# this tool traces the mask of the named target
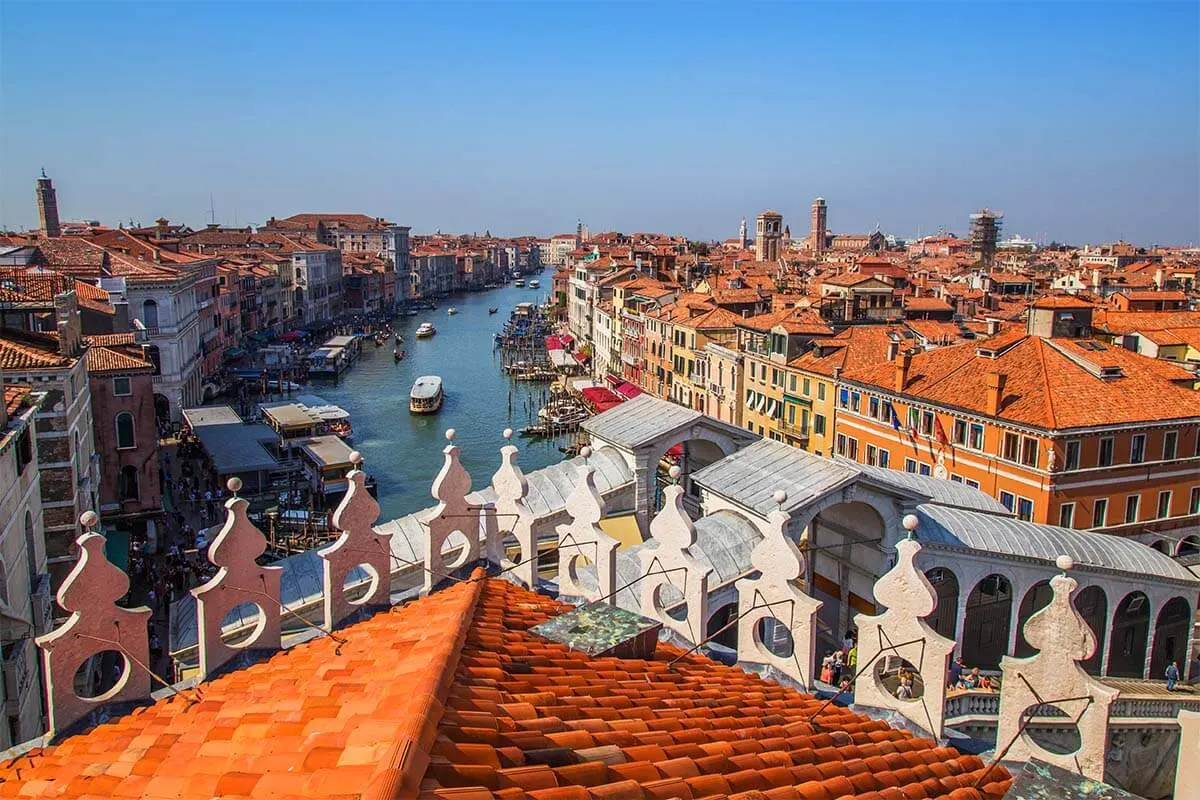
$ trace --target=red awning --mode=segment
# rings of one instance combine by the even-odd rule
[[[584,399],[593,409],[596,413],[600,413],[616,406],[623,402],[623,398],[604,387],[590,387],[582,389],[581,393]]]

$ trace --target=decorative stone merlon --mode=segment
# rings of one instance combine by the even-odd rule
[[[943,737],[944,712],[949,663],[956,642],[938,634],[923,620],[937,608],[937,593],[914,561],[922,546],[915,539],[911,538],[896,543],[896,565],[877,581],[874,588],[875,600],[887,609],[879,615],[857,614],[854,622],[858,630],[857,661],[860,674],[854,688],[854,704],[893,710],[939,739]],[[897,697],[878,675],[879,662],[890,658],[905,659],[921,677],[921,696],[910,699]],[[910,533],[917,527],[918,518],[911,514],[904,517],[902,524]]]
[[[259,566],[255,560],[266,551],[267,541],[261,532],[247,518],[248,501],[236,495],[242,483],[237,477],[229,479],[227,485],[233,496],[224,503],[227,513],[224,524],[208,548],[208,560],[219,569],[210,580],[190,591],[196,599],[200,679],[206,679],[215,675],[238,654],[279,650],[281,643],[280,568]],[[257,622],[249,636],[234,645],[227,644],[221,635],[226,618],[235,608],[255,605]]]
[[[366,474],[361,467],[363,457],[355,450],[350,457],[354,467],[347,475],[348,490],[333,514],[332,523],[342,533],[334,543],[317,552],[323,563],[325,592],[324,599],[324,628],[330,632],[358,609],[376,610],[390,605],[390,534],[380,534],[373,529],[381,508],[365,487]],[[370,574],[371,582],[365,595],[353,601],[346,598],[345,583],[348,574],[359,564]]]
[[[455,434],[454,429],[448,429],[445,437],[452,443],[443,448],[444,462],[431,487],[431,494],[439,504],[429,511],[423,522],[429,533],[426,538],[424,588],[426,594],[431,593],[444,578],[460,567],[478,560],[480,541],[479,511],[468,502],[467,495],[471,489],[471,477],[461,464],[459,447],[452,444]],[[460,534],[458,557],[449,562],[442,550],[455,532]]]
[[[595,469],[586,464],[578,469],[576,487],[566,500],[566,511],[571,518],[571,523],[557,526],[559,596],[580,597],[592,602],[603,598],[610,605],[616,605],[616,554],[620,542],[604,532],[599,523],[605,515],[605,504],[595,482]],[[588,591],[578,580],[578,567],[586,559],[594,563],[598,587],[595,592]]]
[[[1064,573],[1051,579],[1052,597],[1048,605],[1030,618],[1023,628],[1025,639],[1039,652],[1028,658],[1002,658],[1003,684],[1000,700],[997,736],[998,748],[1012,742],[1006,758],[1018,762],[1036,758],[1096,780],[1103,780],[1108,727],[1109,707],[1120,693],[1087,674],[1077,663],[1091,657],[1098,645],[1094,634],[1073,605],[1072,596],[1079,584],[1065,573],[1074,565],[1068,556],[1059,556],[1057,563]],[[1022,728],[1023,723],[1042,705],[1057,707],[1076,724],[1081,745],[1076,752],[1069,754],[1054,753],[1038,745]]]
[[[708,614],[708,578],[711,571],[690,554],[690,549],[696,540],[695,529],[683,506],[684,489],[676,484],[664,488],[662,509],[650,523],[651,537],[659,546],[642,549],[641,614],[660,621],[692,643],[699,643],[704,635]],[[673,603],[664,601],[662,590],[669,586],[682,593],[684,606],[678,617],[667,612]],[[676,477],[678,468],[672,467],[672,477]]]
[[[94,511],[87,511],[79,519],[86,531],[76,540],[80,558],[57,592],[58,603],[72,614],[64,624],[35,641],[42,651],[50,735],[59,735],[84,718],[110,704],[148,701],[151,690],[151,675],[148,669],[149,654],[147,625],[152,611],[145,607],[129,609],[116,604],[130,586],[126,574],[106,559],[105,537],[90,530],[99,520]],[[88,660],[106,651],[118,651],[124,660],[121,674],[109,690],[95,697],[81,697],[75,693],[75,674]],[[109,667],[96,663],[97,670]]]
[[[768,516],[762,539],[751,554],[751,564],[760,574],[755,578],[744,578],[736,582],[739,600],[738,661],[769,664],[790,677],[806,689],[812,686],[812,669],[815,662],[815,636],[817,615],[822,603],[803,592],[798,583],[806,572],[805,560],[797,546],[787,535],[790,518],[783,510],[776,510]],[[763,641],[759,625],[763,619],[773,619],[787,630],[791,637],[790,647],[786,641]],[[786,493],[776,492],[777,501],[780,494],[786,501]]]
[[[505,569],[510,569],[515,578],[531,590],[536,587],[538,568],[537,545],[534,524],[536,518],[524,501],[529,488],[525,476],[517,464],[519,449],[509,443],[501,448],[501,466],[493,476],[492,485],[497,496],[494,506],[494,514],[489,516],[488,542],[495,542],[495,547],[489,547],[488,559]],[[511,533],[519,545],[516,561],[509,560],[506,556],[500,531]],[[512,430],[506,429],[503,437],[511,441]]]

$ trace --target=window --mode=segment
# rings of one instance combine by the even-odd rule
[[[128,412],[122,412],[116,416],[116,437],[118,449],[131,449],[136,447],[134,424],[134,419],[132,414]]]
[[[1099,445],[1098,466],[1109,466],[1113,463],[1114,443],[1114,439],[1110,437],[1101,438]]]
[[[922,413],[921,426],[921,431],[926,436],[931,436],[933,432],[935,418],[933,412],[926,411]]]
[[[847,438],[847,448],[846,457],[857,462],[858,458],[858,441],[853,438]]]
[[[1132,523],[1137,521],[1138,509],[1140,499],[1139,495],[1131,495],[1127,497],[1125,507],[1125,518],[1124,520],[1126,524]]]
[[[908,408],[908,428],[914,432],[918,430],[919,426],[920,413],[918,409],[914,408]]]
[[[1106,526],[1107,508],[1108,502],[1107,498],[1096,499],[1093,505],[1093,527],[1102,527]]]
[[[861,411],[861,395],[857,392],[853,392],[851,395],[851,410],[857,414]]]
[[[839,455],[845,455],[846,447],[846,438],[844,434],[837,434],[835,438],[835,452]]]
[[[968,426],[966,421],[955,419],[953,426],[953,442],[958,445],[963,446],[967,445],[968,435]]]
[[[1137,434],[1132,437],[1130,456],[1130,463],[1133,464],[1143,463],[1145,459],[1145,448],[1146,438],[1145,434]]]
[[[917,462],[910,458],[905,458],[905,472],[913,474],[916,474],[917,470]]]
[[[932,470],[931,466],[927,464],[922,463],[918,465],[918,473],[923,476],[929,476],[932,474]]]
[[[884,449],[880,449],[878,452],[878,466],[885,468],[890,468],[890,454],[888,450]]]
[[[817,396],[819,400],[825,400],[826,396],[826,385],[823,383],[819,383],[817,387]]]
[[[1022,445],[1020,462],[1024,465],[1032,467],[1036,467],[1038,462],[1038,440],[1028,437],[1022,437]]]
[[[789,390],[793,393],[795,393],[797,388],[797,377],[794,373],[789,376]]]
[[[796,406],[789,403],[787,406],[787,424],[790,426],[795,426],[795,416]]]
[[[114,396],[128,396],[132,394],[131,387],[131,379],[128,377],[113,377],[113,392]]]
[[[1167,431],[1164,435],[1163,460],[1171,460],[1176,458],[1178,439],[1178,431]]]
[[[1031,521],[1033,517],[1034,507],[1033,501],[1027,498],[1018,498],[1017,507],[1017,514],[1018,518],[1024,521]]]
[[[869,408],[868,413],[871,418],[875,419],[879,419],[880,415],[880,405],[879,398],[873,396],[869,398]]]
[[[981,451],[984,446],[984,428],[982,424],[970,424],[969,445],[972,449]]]
[[[1003,440],[1002,456],[1005,460],[1016,461],[1018,456],[1019,442],[1019,438],[1015,433],[1005,432]]]
[[[1060,506],[1059,513],[1059,526],[1069,528],[1073,527],[1073,520],[1075,505],[1074,503],[1065,503]]]
[[[951,474],[950,479],[953,482],[961,484],[963,483],[963,476],[955,474]]]
[[[825,424],[825,416],[818,414],[814,416],[813,425],[813,433],[819,435],[824,435],[826,427]]]
[[[1157,514],[1157,518],[1165,518],[1170,517],[1170,508],[1172,496],[1172,492],[1168,490],[1166,491],[1160,491],[1158,495]]]
[[[138,487],[138,476],[136,467],[128,465],[122,468],[118,476],[118,493],[121,500],[137,500],[139,496]]]
[[[1193,487],[1190,492],[1189,503],[1189,509],[1188,514],[1193,515],[1200,514],[1200,487]]]
[[[978,489],[981,487],[978,481],[967,478],[965,481],[965,485],[971,488]]]
[[[805,397],[809,396],[810,392],[810,379],[806,377],[803,379],[802,386],[802,392]]]
[[[866,448],[866,463],[871,466],[877,466],[878,452],[876,446],[868,444]]]
[[[1080,459],[1080,442],[1077,440],[1065,442],[1065,459],[1064,468],[1067,472],[1079,469]]]
[[[1015,510],[1015,495],[1005,491],[1000,491],[999,500],[1002,505],[1011,512]]]

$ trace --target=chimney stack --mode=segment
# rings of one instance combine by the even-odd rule
[[[896,393],[903,393],[906,387],[912,359],[911,353],[906,351],[900,355],[896,361],[895,385],[894,388]]]
[[[997,416],[999,413],[1006,383],[1006,376],[998,372],[987,373],[986,412],[990,416]]]
[[[81,325],[76,293],[72,290],[54,296],[54,301],[59,344],[58,348],[60,355],[68,357],[76,357],[81,353],[82,341]]]
[[[1165,273],[1164,268],[1160,267],[1155,270],[1155,280],[1156,288],[1160,290],[1163,288],[1165,280]]]
[[[986,318],[986,332],[988,336],[994,336],[998,334],[1000,330],[1001,320],[994,318]]]

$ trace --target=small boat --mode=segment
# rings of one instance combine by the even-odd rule
[[[398,363],[403,360],[405,356],[405,351],[395,350],[393,351],[394,361]]]
[[[418,338],[429,338],[436,334],[436,330],[432,324],[428,322],[424,322],[416,329],[415,336]]]
[[[540,282],[536,279],[534,279],[529,281],[528,286],[530,288],[536,289],[540,286]]]
[[[448,310],[448,315],[454,315],[458,313],[456,307],[450,307]]]
[[[514,281],[514,286],[519,287],[524,287],[525,283],[523,279],[519,278]]]
[[[442,379],[438,376],[422,376],[415,381],[410,392],[410,400],[409,407],[411,413],[428,414],[437,412],[442,405],[444,397]]]
[[[490,314],[488,315],[493,315],[497,313],[498,312],[498,308],[489,308],[488,313]]]

